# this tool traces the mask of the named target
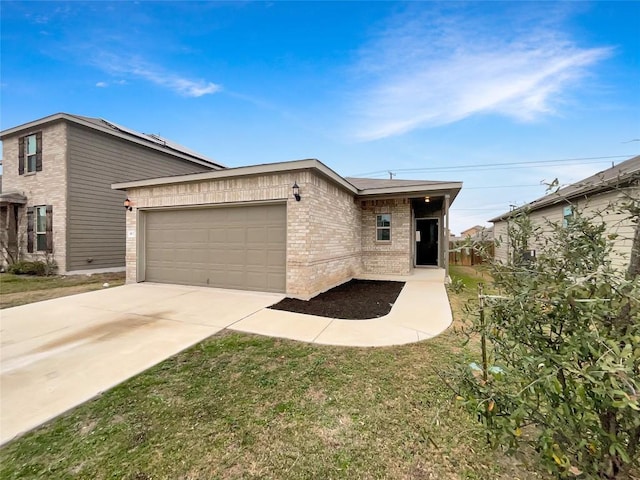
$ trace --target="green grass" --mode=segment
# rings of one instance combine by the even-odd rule
[[[491,277],[482,266],[471,267],[463,266],[450,266],[450,274],[452,281],[456,281],[457,278],[464,283],[465,289],[477,292],[478,283],[482,283],[486,284],[491,282]]]
[[[37,276],[17,275],[2,273],[0,277],[0,308],[6,308],[58,297],[95,290],[103,288],[103,284],[108,282],[110,286],[116,286],[124,284],[124,273],[109,273],[88,275],[48,276]]]
[[[0,478],[27,478],[148,479],[152,478],[219,479],[252,478],[296,479],[518,479],[541,478],[534,472],[487,448],[475,420],[462,410],[437,372],[446,376],[456,365],[475,357],[476,352],[451,330],[436,339],[406,346],[385,348],[346,348],[315,345],[225,331],[175,356],[0,449]],[[452,294],[453,305],[466,302],[472,293]],[[454,306],[457,322],[460,310]]]

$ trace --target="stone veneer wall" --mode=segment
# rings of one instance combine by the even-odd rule
[[[384,200],[369,200],[361,202],[362,210],[362,250],[363,272],[375,274],[395,274],[402,275],[409,274],[411,270],[411,204],[409,199],[386,199]],[[376,240],[376,214],[391,213],[391,242],[380,242]]]
[[[127,213],[126,268],[127,282],[132,283],[143,277],[137,273],[138,236],[131,236],[131,232],[137,232],[138,209],[161,207],[188,206],[215,204],[219,206],[244,202],[251,203],[266,201],[287,201],[287,294],[303,298],[308,298],[339,283],[346,281],[361,272],[360,241],[360,215],[359,208],[351,194],[311,171],[297,171],[222,179],[214,179],[158,186],[133,188],[128,191],[128,197],[133,203],[133,211]],[[301,201],[297,202],[292,196],[292,186],[295,181],[300,187]]]
[[[32,130],[22,132],[4,139],[3,144],[3,193],[17,192],[27,197],[27,204],[20,209],[18,223],[18,236],[19,248],[22,258],[26,260],[45,260],[46,252],[27,253],[27,221],[26,208],[35,206],[52,205],[53,209],[53,258],[57,264],[59,273],[66,273],[66,260],[67,170],[66,163],[67,141],[67,128],[65,122],[57,122],[50,124],[36,127]],[[42,171],[18,175],[19,138],[42,131]]]

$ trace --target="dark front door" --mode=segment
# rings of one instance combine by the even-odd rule
[[[438,265],[438,219],[416,219],[416,266],[425,265]]]

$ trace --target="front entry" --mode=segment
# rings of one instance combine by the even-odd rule
[[[428,219],[416,219],[416,266],[438,266],[438,253],[439,249],[438,242],[439,223],[437,218],[432,218]]]

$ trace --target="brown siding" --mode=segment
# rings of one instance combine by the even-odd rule
[[[67,240],[67,271],[117,267],[125,267],[125,211],[122,205],[127,193],[111,190],[111,184],[126,181],[207,171],[207,168],[133,144],[115,137],[68,123],[68,217]]]

